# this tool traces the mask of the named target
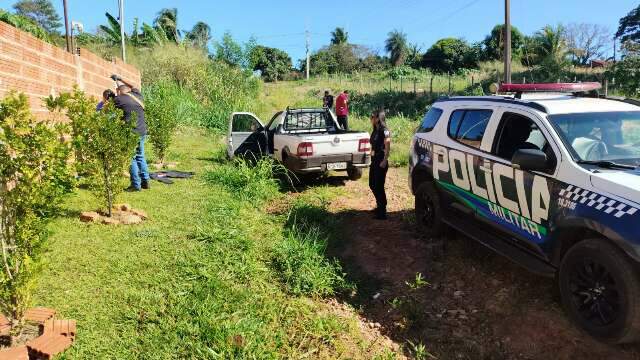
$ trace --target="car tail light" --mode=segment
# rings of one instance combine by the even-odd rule
[[[364,138],[366,139],[361,139],[359,140],[358,151],[361,152],[368,152],[371,150],[370,143],[369,139],[368,139]]]
[[[313,144],[310,142],[303,142],[298,145],[297,152],[297,156],[302,157],[308,157],[313,155]]]

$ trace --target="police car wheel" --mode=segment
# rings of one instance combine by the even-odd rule
[[[362,177],[363,173],[362,169],[360,168],[359,168],[352,167],[347,169],[347,172],[349,180],[353,181],[358,180]]]
[[[437,190],[432,182],[424,182],[418,186],[415,196],[415,213],[417,226],[420,234],[429,237],[436,237],[442,235],[445,225],[441,219],[441,211],[439,197]]]
[[[603,239],[588,239],[578,243],[568,250],[561,263],[559,277],[559,285],[563,307],[571,319],[592,336],[602,341],[612,343],[626,343],[638,341],[640,333],[640,283],[638,279],[637,272],[627,255]]]

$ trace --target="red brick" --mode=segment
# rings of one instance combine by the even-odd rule
[[[52,309],[43,307],[38,307],[27,310],[24,317],[26,321],[28,321],[43,324],[48,320],[52,318],[56,313],[56,311]]]
[[[29,341],[26,345],[28,349],[30,357],[48,359],[52,359],[57,354],[61,353],[72,345],[74,339],[63,335],[52,333],[46,333],[41,336],[33,340]]]
[[[29,356],[27,347],[23,345],[23,346],[16,347],[0,350],[0,360],[29,360]]]

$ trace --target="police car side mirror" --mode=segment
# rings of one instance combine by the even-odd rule
[[[514,167],[521,170],[536,171],[544,171],[549,169],[549,165],[547,155],[543,151],[536,149],[522,149],[516,151],[513,156],[511,161],[513,166]]]

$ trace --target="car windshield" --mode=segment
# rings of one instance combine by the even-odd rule
[[[577,159],[584,161],[607,161],[636,166],[640,166],[640,111],[632,112],[613,112],[591,113],[562,114],[548,116],[555,125],[564,141],[571,149]]]

